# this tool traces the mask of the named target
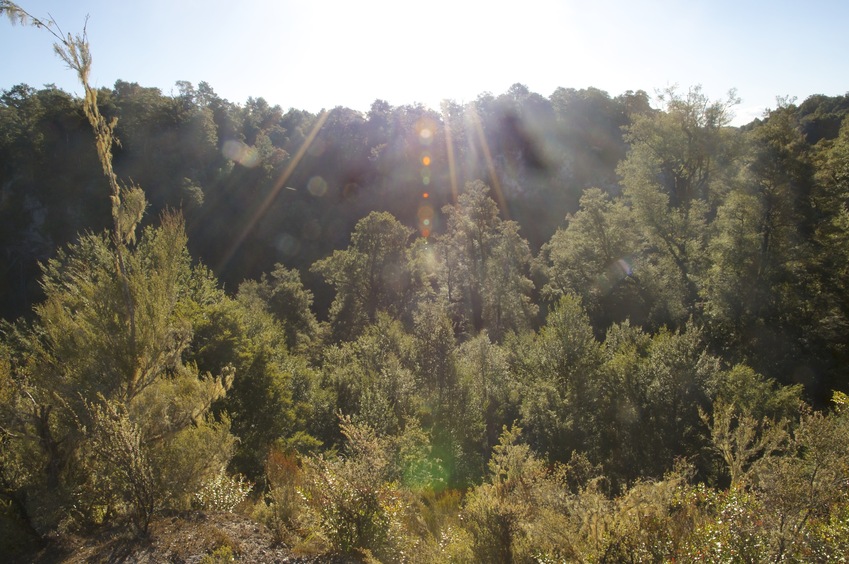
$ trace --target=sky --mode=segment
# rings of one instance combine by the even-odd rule
[[[52,16],[66,33],[79,33],[86,24],[93,57],[92,84],[110,88],[118,79],[176,93],[176,81],[207,82],[219,96],[241,105],[250,97],[264,97],[270,104],[316,112],[342,105],[366,113],[374,100],[383,99],[395,106],[420,102],[438,110],[442,98],[467,103],[486,91],[498,96],[517,82],[548,98],[557,88],[600,88],[612,96],[641,89],[652,95],[673,85],[683,90],[698,84],[711,99],[723,99],[733,87],[742,101],[735,108],[734,125],[747,123],[775,105],[778,96],[802,101],[812,94],[844,95],[849,89],[849,0],[766,1],[758,0],[429,0],[21,0],[17,3],[36,17]],[[75,75],[52,53],[52,36],[37,28],[17,26],[0,20],[0,91],[22,83],[38,88],[51,83],[67,91],[80,94]]]

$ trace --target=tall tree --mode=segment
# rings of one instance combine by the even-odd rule
[[[285,344],[290,351],[304,351],[319,335],[320,327],[311,309],[313,301],[313,293],[303,286],[299,272],[293,269],[289,269],[278,263],[269,275],[265,275],[258,281],[245,281],[239,287],[239,295],[242,300],[248,302],[259,300],[262,308],[272,314],[283,326],[285,333]]]
[[[567,217],[566,225],[558,230],[540,251],[539,262],[548,280],[541,292],[547,298],[554,301],[569,293],[579,295],[597,331],[604,331],[611,323],[630,318],[638,324],[646,320],[645,303],[635,266],[642,250],[642,244],[635,228],[633,215],[620,199],[613,200],[598,188],[585,190],[581,200],[581,209],[573,216]]]
[[[412,231],[398,222],[391,214],[384,212],[373,212],[358,222],[351,236],[351,244],[347,249],[335,251],[332,255],[315,263],[311,270],[322,276],[337,291],[330,311],[334,338],[338,340],[350,340],[360,334],[370,322],[374,322],[379,311],[399,314],[405,308],[405,299],[409,296],[410,276],[407,256],[408,240]]]
[[[729,135],[725,128],[731,119],[730,109],[737,101],[732,91],[726,101],[710,101],[697,86],[683,95],[671,88],[659,99],[666,105],[661,112],[637,115],[627,130],[626,139],[630,146],[626,159],[618,167],[625,193],[632,207],[636,223],[648,246],[643,266],[654,277],[644,276],[646,282],[652,277],[660,287],[659,295],[668,304],[658,322],[678,324],[697,312],[699,281],[706,266],[704,253],[707,215],[718,198],[725,190],[724,167],[732,157],[734,144],[725,142]]]
[[[489,188],[481,181],[466,184],[466,190],[459,198],[456,206],[447,206],[442,210],[447,216],[447,232],[437,240],[445,260],[442,284],[456,323],[465,331],[475,333],[486,328],[494,339],[501,339],[506,332],[528,328],[537,313],[537,307],[530,299],[534,286],[528,277],[531,255],[526,241],[519,236],[517,224],[499,218],[497,205],[488,195]]]
[[[597,372],[601,363],[601,350],[578,298],[572,295],[563,296],[548,315],[545,326],[541,328],[539,334],[526,334],[508,341],[512,367],[522,385],[521,392],[522,401],[521,406],[522,423],[533,445],[553,459],[563,461],[568,460],[572,452],[586,450],[588,437],[593,428],[593,414],[598,397]]]
[[[785,106],[771,112],[767,120],[747,133],[748,150],[736,190],[729,194],[719,208],[712,229],[714,233],[708,246],[711,265],[703,281],[706,319],[715,342],[738,361],[745,361],[764,374],[787,382],[799,368],[801,359],[816,356],[809,350],[809,332],[816,323],[805,313],[820,292],[817,272],[812,268],[817,254],[812,244],[815,219],[812,197],[814,181],[808,146],[800,132],[793,107]]]

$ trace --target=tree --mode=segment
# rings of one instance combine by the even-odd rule
[[[704,249],[708,213],[725,189],[723,171],[734,155],[734,144],[727,141],[729,134],[725,128],[730,120],[730,109],[737,101],[732,92],[726,102],[710,102],[698,86],[683,96],[671,88],[660,98],[665,104],[665,111],[638,115],[627,129],[626,140],[630,145],[626,158],[617,169],[637,225],[648,248],[642,262],[645,271],[644,282],[656,284],[660,303],[668,303],[657,321],[679,325],[689,316],[698,313],[698,292],[705,267]]]
[[[483,433],[481,415],[472,399],[474,389],[471,382],[462,380],[458,364],[458,355],[453,327],[443,305],[438,303],[421,303],[414,316],[412,351],[421,406],[418,413],[424,429],[430,431],[433,448],[448,472],[448,485],[453,486],[469,483],[479,474],[483,463]]]
[[[601,363],[601,351],[584,310],[575,296],[568,295],[563,297],[549,313],[545,325],[537,335],[521,335],[508,342],[508,348],[511,352],[511,363],[521,384],[521,420],[531,444],[553,460],[566,461],[573,451],[587,450],[589,436],[593,431],[593,415],[598,398],[597,373]]]
[[[402,510],[404,499],[396,484],[389,481],[391,473],[391,450],[387,440],[366,425],[355,425],[350,418],[342,418],[340,425],[342,435],[346,438],[344,457],[311,457],[305,461],[305,481],[304,496],[316,515],[319,527],[332,550],[348,554],[363,550],[373,551],[378,557],[391,561],[399,560],[402,553],[400,542],[403,538]]]
[[[414,379],[413,343],[399,322],[392,319],[385,313],[379,313],[375,322],[363,328],[361,334],[354,340],[324,348],[321,370],[321,387],[325,395],[316,402],[312,424],[315,428],[314,435],[329,445],[338,444],[340,440],[334,418],[341,413],[386,434],[400,432],[416,412],[419,400]]]
[[[597,331],[605,330],[611,323],[631,318],[637,323],[646,317],[636,265],[642,247],[635,229],[633,217],[621,200],[613,200],[598,188],[585,190],[581,200],[581,209],[573,216],[567,218],[566,226],[560,228],[541,249],[539,260],[548,280],[541,293],[552,301],[570,293],[579,296]]]
[[[349,340],[359,335],[368,324],[375,321],[379,311],[385,311],[398,315],[404,310],[410,289],[410,275],[407,263],[407,248],[411,230],[399,223],[392,215],[385,212],[373,212],[358,222],[351,236],[351,243],[348,249],[334,252],[331,256],[317,262],[311,267],[312,271],[322,276],[336,291],[330,314],[334,340]]]
[[[52,526],[55,516],[43,514],[50,495],[58,497],[52,503],[77,505],[82,522],[96,522],[112,512],[128,512],[144,531],[154,511],[167,506],[184,507],[203,482],[222,472],[230,459],[233,442],[226,420],[216,421],[207,416],[212,403],[223,396],[232,382],[232,373],[225,368],[220,376],[200,375],[195,364],[185,362],[184,355],[191,342],[191,323],[188,315],[205,296],[191,290],[205,285],[192,283],[205,274],[190,267],[181,220],[165,216],[161,228],[147,228],[137,247],[123,255],[132,300],[134,324],[128,323],[122,283],[116,279],[110,245],[106,237],[90,235],[45,265],[43,278],[46,300],[35,308],[36,318],[32,328],[7,329],[5,335],[13,356],[8,360],[21,405],[30,404],[5,423],[16,432],[15,449],[37,443],[40,455],[29,462],[30,483],[19,484],[21,494],[30,492],[30,516],[42,526]]]
[[[519,234],[519,225],[511,221],[502,223],[498,238],[487,263],[486,274],[486,288],[482,313],[486,328],[496,340],[501,340],[507,332],[513,331],[520,332],[529,330],[540,309],[531,299],[536,287],[528,276],[532,256],[527,242]]]
[[[592,88],[577,90],[558,87],[550,97],[558,127],[556,131],[564,149],[563,163],[569,177],[562,179],[582,189],[597,186],[612,188],[616,181],[615,174],[616,165],[625,157],[626,147],[621,129],[629,124],[629,116],[619,98],[611,99],[607,92]],[[648,108],[648,99],[643,91],[633,96],[631,113],[645,112]]]
[[[456,206],[447,206],[442,210],[447,216],[447,232],[437,240],[444,258],[442,286],[456,322],[464,331],[475,333],[486,328],[494,339],[501,339],[507,332],[527,329],[538,311],[529,298],[534,285],[527,277],[531,256],[527,243],[518,234],[518,224],[501,220],[495,203],[487,194],[488,188],[481,180],[466,184],[466,192],[460,196]]]
[[[147,204],[142,189],[121,183],[113,169],[112,154],[116,121],[107,122],[98,108],[97,92],[87,83],[92,61],[85,35],[63,36],[54,20],[38,20],[11,2],[2,2],[0,9],[14,19],[46,29],[56,38],[55,52],[75,71],[84,88],[83,110],[94,132],[96,149],[109,189],[113,225],[108,236],[86,235],[44,266],[42,282],[46,300],[36,307],[33,327],[5,328],[6,353],[17,404],[29,400],[27,409],[15,412],[3,427],[14,429],[15,448],[26,449],[37,443],[39,456],[28,462],[29,474],[12,495],[32,494],[33,505],[26,507],[31,523],[49,527],[57,523],[56,513],[76,511],[73,517],[85,523],[98,522],[118,510],[130,515],[140,531],[145,533],[154,511],[164,506],[187,507],[192,492],[223,471],[232,453],[233,442],[226,419],[218,422],[207,416],[212,403],[224,395],[233,378],[226,368],[221,376],[200,375],[196,366],[185,362],[184,354],[192,339],[188,313],[203,297],[205,270],[191,268],[182,218],[172,214],[163,215],[160,228],[147,228],[137,245],[136,229]],[[48,495],[58,497],[58,506],[42,505]]]
[[[812,197],[814,208],[820,213],[813,237],[813,247],[817,249],[814,267],[821,290],[813,295],[816,323],[810,328],[817,337],[819,350],[825,350],[819,356],[833,360],[827,371],[828,379],[823,389],[839,388],[844,378],[839,367],[845,365],[849,349],[847,338],[849,334],[849,263],[849,119],[845,119],[839,131],[839,136],[830,143],[823,143],[816,157],[817,192]]]
[[[706,352],[701,330],[689,323],[685,330],[673,332],[663,329],[652,336],[626,325],[612,327],[605,342],[608,357],[605,364],[602,403],[597,412],[601,421],[613,421],[612,428],[602,433],[610,440],[601,442],[601,462],[608,460],[616,467],[608,472],[614,479],[628,481],[638,476],[663,477],[677,457],[692,457],[698,471],[707,472],[710,462],[703,457],[709,435],[699,412],[709,410],[721,369],[719,359]]]
[[[726,350],[734,362],[746,362],[762,373],[789,381],[788,376],[799,369],[800,359],[822,356],[810,350],[810,331],[820,324],[805,313],[817,299],[821,285],[815,266],[817,252],[812,244],[814,207],[811,199],[814,183],[808,148],[797,126],[792,107],[782,107],[770,113],[769,118],[746,135],[747,151],[737,189],[727,195],[718,209],[707,251],[712,264],[702,282],[707,327],[717,347]],[[814,390],[814,382],[808,382],[810,389]]]
[[[304,287],[298,271],[278,263],[269,275],[263,275],[260,281],[245,281],[239,287],[240,300],[247,302],[259,300],[261,307],[273,315],[275,319],[281,323],[285,332],[285,344],[290,351],[303,351],[319,336],[319,325],[311,309],[313,301],[313,293]]]
[[[240,293],[236,300],[221,293],[217,300],[196,312],[193,339],[189,359],[201,368],[225,365],[233,366],[235,374],[228,395],[215,403],[214,413],[229,416],[232,433],[239,439],[231,465],[232,469],[255,481],[261,481],[264,461],[271,449],[307,451],[318,446],[320,442],[306,432],[307,422],[313,412],[318,377],[308,365],[306,358],[289,352],[286,343],[287,333],[261,303],[247,299]]]
[[[461,345],[457,355],[458,369],[461,380],[465,382],[471,393],[471,401],[470,412],[480,419],[482,430],[481,444],[483,459],[488,459],[499,438],[500,433],[503,427],[519,420],[521,388],[510,370],[507,350],[492,342],[485,331]]]
[[[760,461],[779,452],[785,445],[788,430],[798,417],[798,412],[801,401],[801,386],[776,387],[774,381],[767,380],[747,366],[737,365],[717,379],[716,394],[713,403],[712,422],[704,412],[701,418],[710,426],[713,445],[726,464],[732,488],[744,487],[751,470]]]
[[[777,561],[794,554],[802,554],[811,534],[812,524],[820,520],[827,521],[847,503],[845,480],[849,467],[849,422],[846,395],[835,393],[835,409],[831,412],[811,412],[804,414],[786,446],[786,455],[767,457],[752,470],[753,489],[762,500],[761,518],[766,522],[771,533],[767,539],[770,556]]]

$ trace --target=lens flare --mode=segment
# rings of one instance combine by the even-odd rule
[[[425,167],[430,166],[431,162],[431,158],[428,156],[424,156],[422,159],[422,163]]]
[[[307,187],[308,190],[313,196],[320,197],[324,196],[327,192],[328,186],[327,182],[320,176],[313,176],[309,181]]]
[[[436,129],[436,124],[433,120],[426,118],[421,118],[414,125],[414,127],[420,142],[422,146],[427,146],[431,145]]]
[[[419,221],[419,226],[422,236],[426,238],[430,235],[435,213],[434,208],[427,204],[420,206],[417,212],[417,216]]]
[[[510,220],[510,215],[498,176],[495,167],[490,147],[483,130],[483,127],[475,106],[473,111],[468,112],[467,118],[476,134],[480,147],[483,152],[491,183],[491,187],[495,194],[495,199],[504,218]]]
[[[447,156],[452,198],[452,202],[457,202],[458,192],[456,167],[453,143],[452,126],[447,104],[443,106],[442,111],[444,127],[443,125]]]
[[[224,269],[244,241],[248,234],[267,211],[271,204],[279,194],[280,190],[285,186],[286,182],[300,162],[326,121],[329,115],[328,111],[321,111],[311,130],[298,150],[292,158],[284,171],[275,183],[268,195],[256,206],[250,219],[240,232],[238,236],[231,242],[219,263],[217,270]]]
[[[222,146],[222,153],[224,157],[238,163],[243,166],[249,168],[256,167],[260,161],[260,157],[258,151],[254,148],[249,146],[243,142],[234,140],[226,140]]]
[[[284,233],[278,238],[276,246],[281,253],[286,256],[292,256],[297,255],[300,250],[301,245],[298,239],[287,233]]]
[[[627,258],[621,258],[609,264],[605,271],[599,275],[594,286],[604,295],[609,294],[620,282],[633,275],[633,267]]]
[[[322,227],[319,221],[315,219],[312,219],[303,226],[302,233],[303,238],[309,240],[320,240],[322,233]]]
[[[428,221],[434,217],[434,211],[432,207],[428,205],[423,205],[425,206],[420,207],[417,214],[420,221],[425,222],[423,221]]]
[[[327,141],[324,139],[316,139],[309,147],[307,151],[309,155],[316,157],[321,156],[325,151],[327,147]]]

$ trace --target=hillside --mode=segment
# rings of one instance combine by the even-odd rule
[[[668,88],[651,103],[644,93],[559,89],[547,99],[520,85],[461,106],[446,102],[441,111],[376,102],[367,116],[341,107],[317,114],[271,107],[258,97],[243,107],[218,98],[207,84],[181,83],[178,96],[120,81],[112,89],[91,87],[87,38],[59,33],[55,22],[35,19],[11,2],[0,0],[0,11],[54,34],[58,54],[79,77],[84,96],[20,85],[0,95],[0,251],[6,258],[0,294],[6,301],[0,328],[0,554],[41,546],[40,561],[342,561],[363,557],[382,562],[835,561],[849,551],[849,98],[815,96],[797,106],[788,100],[745,128],[730,127],[736,97],[712,101],[700,88]]]

